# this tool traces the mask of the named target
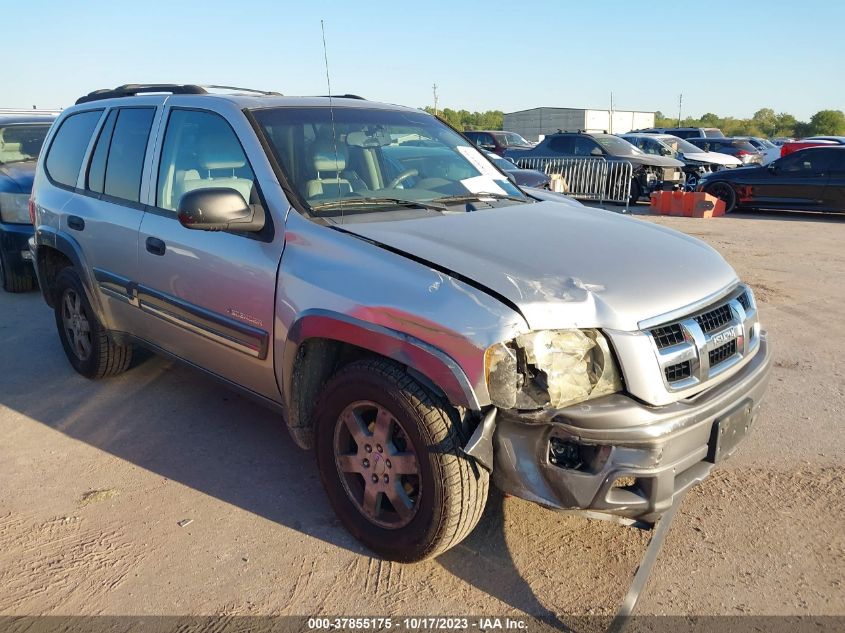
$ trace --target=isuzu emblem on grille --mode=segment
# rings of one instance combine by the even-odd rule
[[[717,333],[712,336],[712,341],[716,346],[722,345],[728,343],[738,337],[738,332],[737,334],[736,328],[732,327]]]

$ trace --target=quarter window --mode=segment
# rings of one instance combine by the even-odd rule
[[[45,162],[45,168],[48,175],[56,182],[69,187],[75,187],[84,156],[94,129],[102,113],[102,109],[71,114],[61,124],[51,144]]]
[[[236,135],[228,123],[217,114],[201,111],[175,109],[171,113],[165,134],[158,174],[156,205],[163,209],[175,211],[182,196],[187,192],[202,188],[227,188],[237,190],[249,204],[259,201],[254,191],[255,177]]]

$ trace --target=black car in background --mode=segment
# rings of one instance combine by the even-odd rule
[[[499,156],[503,156],[506,150],[510,148],[522,148],[526,149],[530,148],[534,145],[515,132],[489,130],[469,131],[462,132],[466,137],[482,150],[493,153]]]
[[[40,114],[0,114],[0,283],[7,292],[20,292],[31,290],[35,285],[35,276],[27,240],[33,235],[28,206],[38,155],[55,116]]]
[[[820,146],[800,150],[776,160],[765,166],[750,166],[717,172],[706,176],[699,182],[698,189],[724,200],[727,211],[744,208],[806,210],[811,211],[845,212],[845,146]]]
[[[747,138],[739,138],[731,137],[721,138],[699,137],[685,139],[689,142],[705,151],[711,151],[731,155],[741,160],[743,164],[762,164],[764,156]]]
[[[684,185],[684,163],[678,160],[663,156],[647,154],[618,136],[604,133],[570,132],[560,132],[546,136],[537,146],[530,149],[508,149],[505,154],[505,158],[511,158],[519,164],[521,159],[539,158],[540,159],[573,157],[578,158],[603,158],[610,162],[630,162],[633,169],[630,202],[634,203],[643,196],[657,190],[678,188]]]
[[[549,189],[551,179],[549,175],[541,171],[532,169],[521,169],[513,161],[498,156],[490,152],[485,152],[486,157],[501,170],[510,175],[514,183],[521,187],[526,187],[544,189]]]

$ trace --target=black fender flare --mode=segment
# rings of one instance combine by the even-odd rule
[[[86,261],[81,247],[76,240],[65,234],[48,227],[38,227],[33,238],[36,248],[33,258],[43,297],[50,307],[54,307],[53,297],[51,296],[49,284],[43,282],[46,278],[45,261],[41,247],[51,248],[61,253],[69,259],[80,278],[90,304],[97,313],[98,318],[102,321],[103,310],[99,295],[95,290],[95,285],[91,269],[86,265]]]
[[[443,392],[451,404],[477,411],[482,408],[470,382],[463,370],[457,362],[438,348],[405,333],[328,310],[314,309],[302,313],[290,328],[284,348],[281,391],[285,404],[290,404],[293,371],[299,348],[307,339],[318,338],[332,340],[354,345],[400,362],[424,377]]]

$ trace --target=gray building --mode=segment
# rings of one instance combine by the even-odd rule
[[[654,127],[654,112],[613,110],[612,115],[610,110],[567,108],[541,107],[504,114],[503,125],[504,130],[515,132],[532,141],[537,141],[541,135],[546,135],[561,130],[581,130],[621,134],[637,129]]]

